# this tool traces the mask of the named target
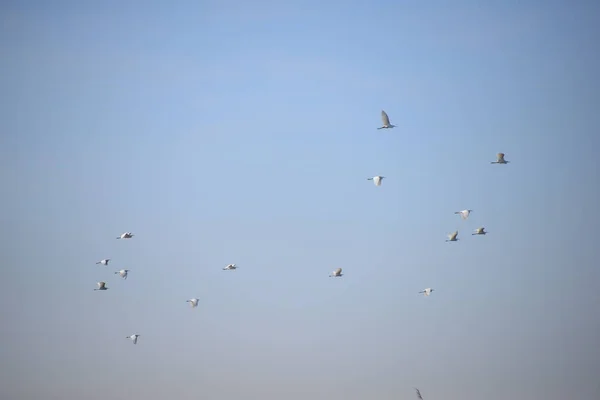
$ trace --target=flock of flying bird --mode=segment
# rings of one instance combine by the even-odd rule
[[[381,110],[382,126],[376,129],[390,129],[397,126],[390,124],[390,120],[386,112]],[[462,220],[468,219],[473,210],[469,209],[453,212],[460,216]],[[507,164],[504,153],[498,153],[496,161],[492,161],[491,164]],[[377,175],[366,180],[372,180],[375,186],[381,186],[382,180],[386,177]],[[458,241],[458,229],[448,235],[446,242],[454,242]],[[123,279],[127,279],[129,271],[128,269],[122,269],[113,273],[118,275]],[[343,277],[342,268],[336,268],[328,277]],[[95,290],[102,291],[109,289],[106,285],[106,281],[99,281]],[[197,308],[199,301],[198,297],[186,300],[192,308]],[[134,234],[130,232],[125,232],[115,239],[129,239],[133,238]],[[472,235],[486,235],[485,227],[480,227],[475,229]],[[125,338],[132,340],[133,344],[137,344],[140,334],[131,334]],[[435,289],[427,288],[417,293],[429,296]],[[238,267],[234,264],[229,264],[222,269],[225,270],[236,270]],[[103,259],[95,263],[106,266],[110,263],[110,259]],[[415,388],[417,396],[420,400],[423,400],[419,389]]]

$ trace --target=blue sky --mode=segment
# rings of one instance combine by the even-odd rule
[[[268,2],[264,1],[98,2],[4,2],[0,7],[0,144],[2,276],[0,342],[0,397],[8,399],[266,399],[411,399],[417,386],[425,399],[538,399],[593,398],[600,390],[598,256],[595,234],[600,200],[597,157],[600,96],[597,45],[599,6],[590,1],[486,1]],[[387,110],[395,129],[378,131],[381,109]],[[499,151],[505,152],[509,165],[490,165]],[[378,174],[388,177],[380,188],[365,179]],[[467,208],[475,210],[465,222],[452,212]],[[458,229],[460,242],[446,243],[446,234]],[[112,273],[122,268],[132,271],[125,282]],[[483,238],[469,235],[479,225],[490,232]],[[345,269],[342,279],[327,278],[337,266]],[[133,240],[114,240],[124,230],[135,233]],[[416,293],[428,286],[436,290],[428,299]],[[107,292],[93,291],[98,280],[107,281]],[[136,346],[124,338],[133,333],[142,334]],[[193,296],[201,300],[196,310],[184,302]],[[238,271],[221,271],[229,262],[238,264]],[[107,267],[94,264],[101,258],[113,259]]]

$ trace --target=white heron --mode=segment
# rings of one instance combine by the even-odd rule
[[[139,334],[132,334],[134,335],[127,336],[126,339],[128,339],[132,340],[134,345],[137,344],[137,341],[140,336]]]
[[[228,264],[227,266],[222,269],[225,270],[236,270],[238,267],[237,268],[236,264]]]
[[[506,164],[510,162],[505,160],[505,154],[503,153],[497,153],[497,160],[493,162],[489,162],[492,164]]]
[[[382,176],[374,176],[376,177],[367,178],[367,180],[372,180],[374,182],[375,186],[381,186],[382,182],[382,180],[386,177]]]
[[[343,275],[342,272],[342,268],[338,268],[332,272],[329,276],[330,277],[341,277]]]
[[[106,282],[100,281],[101,282],[97,282],[97,283],[98,288],[93,290],[105,290],[110,289],[106,287]]]
[[[125,232],[115,239],[129,239],[133,237],[135,235],[130,232]]]
[[[395,126],[390,123],[389,117],[385,111],[383,109],[381,112],[382,126],[376,129],[385,129],[394,128]]]
[[[190,299],[185,301],[188,302],[189,302],[191,307],[194,308],[196,308],[198,304],[199,300],[200,299],[194,298]]]
[[[418,399],[423,400],[423,398],[418,388],[413,388],[416,390],[416,394],[418,398]]]
[[[97,264],[108,265],[108,264],[111,259],[103,259],[97,262],[95,263]]]
[[[472,235],[486,235],[487,233],[484,227],[479,227],[474,230],[474,234],[473,232]]]
[[[450,234],[448,234],[448,240],[447,238],[446,242],[458,241],[459,239],[457,238],[458,232],[458,230]]]
[[[418,293],[423,293],[425,297],[426,296],[430,296],[431,292],[432,292],[435,290],[431,288],[427,288],[423,290]]]
[[[127,279],[128,274],[129,270],[127,269],[123,269],[121,270],[113,273],[115,274],[119,274],[120,277],[124,279]]]
[[[474,210],[466,209],[465,210],[454,212],[454,214],[456,214],[460,215],[463,220],[465,220],[469,217],[470,213]]]

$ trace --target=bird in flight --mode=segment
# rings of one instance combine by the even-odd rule
[[[133,237],[135,235],[130,232],[125,232],[118,237],[115,239],[129,239]]]
[[[129,270],[127,269],[123,269],[121,270],[113,273],[116,274],[120,274],[118,275],[124,279],[127,279],[128,274]]]
[[[95,263],[97,264],[108,265],[108,264],[110,260],[111,259],[105,259],[101,260]]]
[[[97,284],[98,288],[93,290],[98,290],[102,291],[110,289],[105,286],[106,284],[105,282],[101,281],[102,282],[97,282]]]
[[[227,266],[222,269],[225,270],[234,270],[238,268],[236,265],[237,264],[228,264]]]
[[[474,234],[473,232],[472,235],[486,235],[487,233],[484,227],[479,227],[474,230]]]
[[[199,300],[200,299],[194,298],[190,299],[185,301],[188,302],[189,302],[191,307],[194,308],[196,308],[198,304]]]
[[[497,153],[497,160],[493,162],[489,162],[492,164],[506,164],[510,162],[505,160],[505,154],[501,152],[499,153]]]
[[[458,232],[459,231],[456,231],[448,235],[448,240],[447,238],[446,242],[450,242],[460,240],[457,238]]]
[[[376,129],[379,129],[377,130],[384,129],[394,128],[395,126],[390,123],[389,117],[385,111],[383,109],[381,112],[382,126]]]
[[[127,339],[131,339],[133,342],[133,344],[137,344],[137,341],[140,336],[139,334],[134,334],[126,337]]]
[[[341,277],[343,275],[342,272],[342,268],[338,268],[332,272],[329,276],[330,277]]]
[[[466,209],[465,210],[454,212],[454,214],[456,214],[460,215],[463,220],[465,220],[469,217],[470,213],[474,210]]]
[[[376,177],[367,178],[367,180],[372,180],[374,182],[375,186],[381,186],[382,182],[382,180],[386,177],[382,176],[374,176]]]

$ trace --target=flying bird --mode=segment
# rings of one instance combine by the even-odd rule
[[[368,180],[372,180],[376,186],[381,186],[382,182],[382,179],[386,178],[383,176],[374,176],[376,177],[368,178],[366,179]]]
[[[130,232],[125,232],[118,237],[115,239],[129,239],[133,237],[135,235]]]
[[[97,264],[108,265],[108,264],[110,260],[111,259],[105,259],[101,260],[95,263]]]
[[[505,154],[503,153],[497,153],[497,160],[493,162],[489,162],[492,164],[506,164],[510,162],[511,161],[506,161],[504,157],[505,157]]]
[[[330,277],[341,277],[343,275],[342,272],[342,268],[338,268],[332,272],[333,273],[328,276]]]
[[[382,126],[376,129],[384,129],[393,128],[396,126],[391,124],[389,118],[387,114],[384,110],[381,111],[382,125]]]
[[[236,265],[237,264],[228,264],[227,266],[222,269],[225,270],[234,270],[238,268]]]
[[[427,288],[423,290],[418,293],[423,293],[425,297],[426,296],[430,296],[431,292],[432,292],[435,290],[431,288]]]
[[[123,279],[127,279],[128,274],[129,270],[127,269],[123,269],[121,270],[113,273],[115,274],[119,274]]]
[[[454,214],[456,214],[460,215],[463,220],[465,220],[469,217],[470,213],[474,210],[467,209],[465,210],[454,212]]]
[[[98,288],[93,290],[106,290],[109,289],[105,286],[106,284],[105,282],[101,281],[102,282],[97,282]]]
[[[188,302],[189,302],[191,307],[194,308],[196,308],[198,304],[199,300],[200,299],[194,298],[190,299],[185,301]]]
[[[418,399],[423,400],[423,399],[419,390],[420,389],[415,388]]]
[[[447,238],[446,242],[456,241],[460,240],[457,238],[458,232],[458,230],[448,235],[448,240]]]
[[[473,235],[486,235],[487,233],[484,227],[480,227],[475,229],[474,233],[471,234]]]
[[[132,334],[134,335],[127,336],[126,339],[131,339],[133,342],[133,344],[137,344],[137,341],[140,336],[139,334]]]

